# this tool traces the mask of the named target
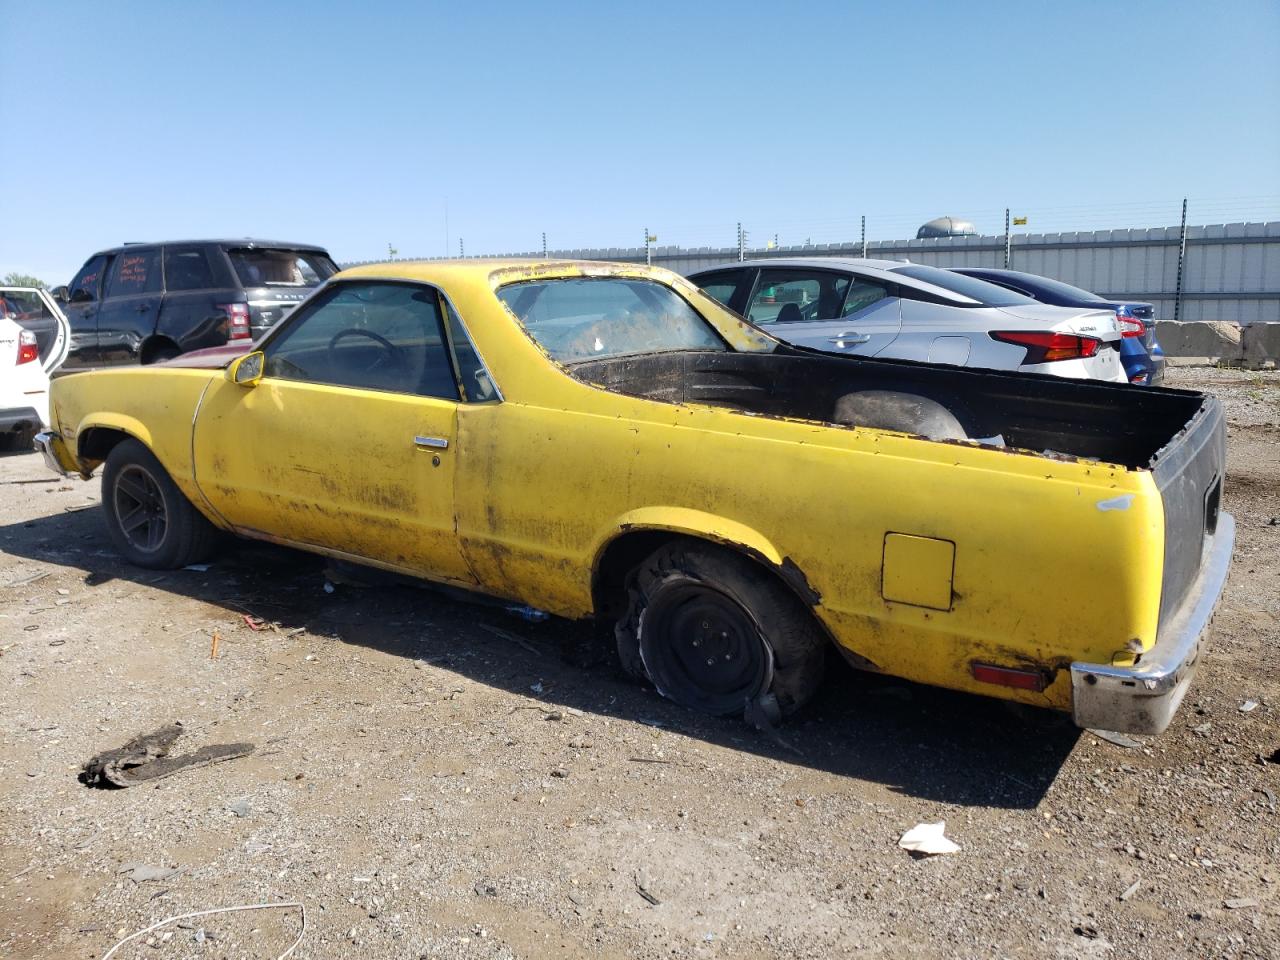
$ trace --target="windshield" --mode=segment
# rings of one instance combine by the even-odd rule
[[[496,295],[521,323],[532,338],[560,362],[568,363],[635,354],[682,351],[724,351],[728,347],[710,324],[670,288],[654,281],[624,278],[563,278],[510,284],[499,289]]]
[[[988,282],[934,267],[919,265],[906,265],[892,268],[891,272],[900,274],[944,289],[975,301],[978,305],[996,307],[1030,304],[1035,304],[1035,300]]]
[[[228,253],[241,284],[246,287],[270,286],[315,287],[338,271],[328,256],[320,253],[293,250],[231,249]]]

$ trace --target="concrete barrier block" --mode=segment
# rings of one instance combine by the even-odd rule
[[[1242,328],[1242,357],[1246,365],[1258,367],[1280,362],[1280,323],[1265,322],[1247,325]]]
[[[1184,322],[1162,321],[1157,323],[1157,339],[1167,356],[1178,357],[1205,357],[1233,361],[1242,359],[1242,330],[1237,324],[1223,321]]]

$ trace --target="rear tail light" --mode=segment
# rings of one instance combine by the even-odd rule
[[[1146,327],[1142,320],[1118,310],[1115,317],[1123,338],[1141,337],[1145,335]]]
[[[243,339],[248,339],[252,338],[249,304],[241,302],[236,303],[220,304],[217,307],[227,314],[227,337],[228,341]]]
[[[1027,352],[1024,362],[1030,364],[1094,357],[1102,342],[1097,338],[1054,332],[1030,331],[994,331],[989,334],[995,340],[1026,347]]]
[[[21,365],[38,359],[38,346],[36,337],[31,331],[24,329],[19,333],[18,345],[17,364]]]

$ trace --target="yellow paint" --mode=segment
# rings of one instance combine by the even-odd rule
[[[893,533],[885,535],[882,577],[882,597],[887,601],[946,611],[951,609],[955,546],[951,541]]]
[[[1115,651],[1150,648],[1155,638],[1163,558],[1163,507],[1150,473],[1101,463],[1062,462],[970,445],[932,443],[894,433],[756,416],[698,404],[677,405],[616,394],[574,379],[537,346],[493,294],[501,284],[544,276],[653,277],[674,287],[740,351],[768,351],[772,342],[673,273],[637,265],[469,261],[369,265],[346,271],[340,277],[387,277],[435,284],[446,292],[503,394],[503,402],[469,404],[264,379],[251,387],[230,383],[222,371],[169,368],[115,370],[68,376],[53,383],[59,430],[67,438],[92,425],[115,425],[147,442],[186,494],[215,522],[251,535],[292,542],[508,597],[572,618],[593,612],[593,568],[612,540],[638,531],[669,531],[740,546],[764,565],[798,570],[820,600],[813,610],[833,639],[890,675],[1032,703],[1069,707],[1070,680],[1060,668],[1043,694],[977,683],[969,673],[972,661],[1055,670],[1075,659],[1109,663]],[[891,576],[888,591],[931,601],[922,606],[885,600],[883,561],[886,533],[903,534],[909,565]],[[913,537],[956,544],[950,603],[942,602],[941,555],[929,547],[915,571]],[[415,433],[447,438],[449,447],[434,453],[412,445]],[[1132,493],[1127,510],[1099,511],[1096,503]],[[193,439],[192,416],[203,397]]]

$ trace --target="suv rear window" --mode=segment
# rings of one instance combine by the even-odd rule
[[[227,250],[238,279],[244,287],[275,286],[306,287],[316,286],[337,272],[337,268],[327,256],[315,252],[281,249],[242,249]]]

